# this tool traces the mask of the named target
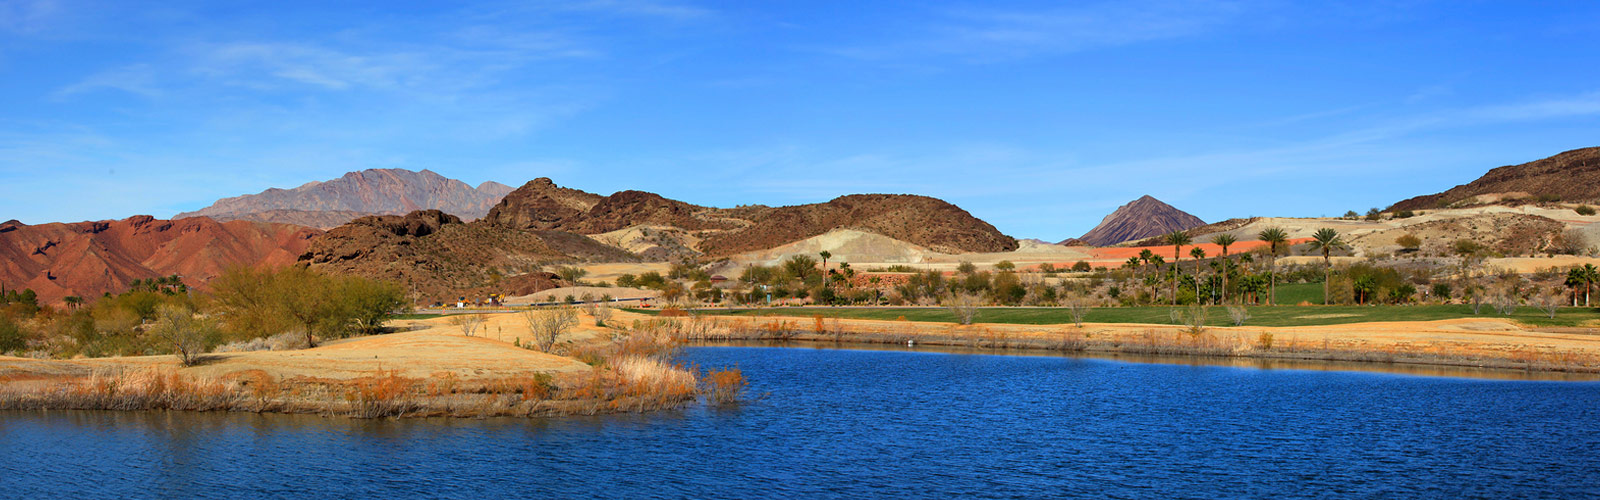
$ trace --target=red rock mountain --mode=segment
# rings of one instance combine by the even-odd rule
[[[779,207],[754,206],[726,209],[698,206],[640,191],[623,191],[604,197],[573,189],[557,187],[549,178],[539,178],[508,194],[483,220],[506,228],[556,230],[588,234],[597,234],[639,225],[669,226],[696,232],[701,241],[699,252],[715,257],[771,248],[839,229],[853,229],[876,233],[944,252],[997,252],[1017,249],[1017,241],[954,205],[926,196],[873,194],[843,196],[824,203]]]
[[[204,216],[223,221],[238,220],[289,223],[312,227],[331,228],[365,215],[397,215],[419,210],[436,209],[470,220],[480,218],[513,189],[500,183],[486,182],[475,188],[460,181],[447,178],[428,170],[418,172],[400,169],[371,169],[350,173],[330,181],[309,183],[293,189],[269,189],[258,194],[226,198],[198,211],[179,214],[174,218]]]
[[[292,225],[243,221],[218,222],[207,218],[190,218],[172,221],[137,215],[123,220],[25,225],[13,220],[0,225],[0,281],[7,289],[32,288],[44,303],[57,303],[67,296],[91,297],[124,291],[131,280],[180,274],[188,285],[203,288],[206,283],[232,265],[283,265],[292,263],[321,231]]]
[[[1494,168],[1478,179],[1440,193],[1415,197],[1394,204],[1389,210],[1414,210],[1438,208],[1466,202],[1479,195],[1502,193],[1523,193],[1533,196],[1552,196],[1568,202],[1592,202],[1600,200],[1600,146],[1563,152],[1554,156],[1522,164]]]
[[[1082,243],[1094,246],[1109,246],[1124,242],[1136,240],[1188,229],[1206,224],[1201,219],[1173,207],[1150,196],[1146,195],[1118,208],[1103,219],[1100,224],[1076,240]]]

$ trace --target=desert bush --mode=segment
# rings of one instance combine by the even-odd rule
[[[217,337],[217,330],[209,320],[196,317],[195,312],[184,306],[163,304],[157,309],[155,322],[149,327],[149,332],[164,343],[171,347],[182,365],[189,366],[194,365],[209,346],[214,344]]]
[[[708,372],[703,380],[705,387],[703,391],[709,400],[718,404],[728,404],[738,402],[742,397],[742,393],[748,385],[748,381],[743,375],[741,370],[737,368],[717,370]]]
[[[13,319],[6,315],[0,315],[0,355],[10,352],[19,352],[27,348],[27,337],[22,329]]]
[[[1575,212],[1580,215],[1587,216],[1591,216],[1596,214],[1596,210],[1592,207],[1588,205],[1580,205],[1575,208]]]
[[[304,335],[308,346],[315,346],[315,336],[336,338],[356,333],[372,333],[385,320],[406,307],[403,292],[398,285],[354,276],[333,276],[298,266],[259,270],[241,266],[230,269],[212,282],[213,296],[227,318],[224,327],[238,338],[266,336],[297,329]]]
[[[1234,326],[1243,326],[1250,317],[1248,309],[1242,306],[1228,306],[1227,311]]]
[[[1181,309],[1177,309],[1181,324],[1186,332],[1193,336],[1197,336],[1204,332],[1208,318],[1209,310],[1209,306],[1196,304],[1190,304],[1189,306]]]
[[[529,309],[518,313],[532,336],[534,347],[543,352],[550,352],[561,336],[578,323],[576,312],[572,309],[567,307],[552,307]]]
[[[229,352],[278,351],[305,348],[304,339],[296,332],[287,332],[267,337],[259,337],[236,341],[215,347],[212,352],[224,353]]]
[[[1263,350],[1269,350],[1273,347],[1274,335],[1270,332],[1263,332],[1259,334],[1257,341],[1257,348]]]
[[[1548,318],[1554,319],[1559,309],[1565,302],[1565,297],[1562,291],[1558,288],[1550,288],[1534,295],[1533,302],[1541,311],[1545,312]]]
[[[1068,312],[1075,326],[1079,328],[1083,327],[1084,319],[1086,315],[1095,305],[1095,301],[1090,297],[1084,294],[1075,292],[1070,294],[1063,300],[1062,305]]]
[[[457,327],[462,334],[469,337],[473,335],[487,320],[487,315],[482,313],[473,313],[469,314],[459,314],[451,315],[447,321],[449,325]]]
[[[945,305],[956,317],[959,324],[964,325],[970,325],[978,314],[980,301],[978,295],[967,293],[957,293],[946,297]]]

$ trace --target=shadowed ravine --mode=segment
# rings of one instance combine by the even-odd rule
[[[752,381],[750,394],[766,396],[735,407],[697,407],[659,413],[537,419],[434,419],[362,420],[283,415],[164,412],[0,412],[0,439],[7,457],[0,465],[10,495],[88,497],[358,497],[410,492],[443,497],[491,496],[744,498],[781,496],[802,498],[987,496],[1332,497],[1573,497],[1600,487],[1594,448],[1600,383],[1546,382],[1122,362],[1082,358],[796,348],[696,347],[685,350],[683,360],[705,366],[740,366]]]

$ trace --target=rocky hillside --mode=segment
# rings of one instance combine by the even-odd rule
[[[1554,156],[1518,165],[1504,166],[1493,169],[1478,179],[1440,193],[1415,197],[1394,204],[1389,210],[1418,210],[1502,202],[1513,200],[1531,200],[1542,196],[1572,202],[1593,202],[1600,199],[1600,146],[1564,152]]]
[[[436,209],[470,220],[482,217],[513,188],[498,183],[486,182],[475,188],[458,180],[450,179],[428,170],[417,172],[400,169],[372,169],[349,173],[331,181],[309,183],[293,189],[269,189],[258,194],[226,198],[198,211],[179,214],[174,218],[204,216],[219,220],[248,220],[291,223],[322,228],[334,227],[364,215],[382,214],[397,215],[419,210]]]
[[[639,260],[635,256],[580,235],[561,231],[511,229],[478,221],[469,223],[438,210],[426,210],[399,216],[366,216],[331,230],[313,242],[298,260],[317,269],[395,281],[427,300],[448,300],[457,295],[490,292],[523,295],[554,287],[549,274],[539,271],[546,264],[572,262],[629,262]]]
[[[242,221],[220,222],[205,218],[190,218],[171,221],[136,215],[125,220],[27,225],[12,221],[0,225],[0,281],[8,289],[33,288],[43,303],[56,303],[66,296],[90,297],[124,291],[131,280],[182,274],[187,285],[200,287],[233,265],[284,265],[292,263],[321,231],[292,225]]]
[[[1016,241],[956,206],[937,199],[923,196],[870,194],[844,196],[824,203],[779,207],[752,206],[728,209],[698,206],[640,191],[624,191],[604,197],[577,190],[558,187],[550,179],[538,178],[510,194],[484,218],[490,223],[505,228],[557,230],[586,234],[608,233],[636,226],[668,227],[691,231],[698,252],[706,256],[718,257],[771,248],[841,229],[851,229],[884,235],[942,252],[954,253],[1010,251],[1018,247]]]
[[[1206,224],[1201,219],[1173,207],[1150,196],[1146,195],[1118,208],[1103,219],[1100,224],[1076,240],[1082,243],[1094,246],[1108,246],[1194,228]]]

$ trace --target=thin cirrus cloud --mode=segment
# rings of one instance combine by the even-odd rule
[[[888,41],[862,43],[828,50],[838,55],[867,60],[892,60],[953,57],[968,62],[996,62],[1041,55],[1061,54],[1128,44],[1198,35],[1236,21],[1245,10],[1238,2],[1182,0],[1107,2],[1084,6],[1062,7],[1044,11],[1027,11],[986,8],[958,8],[937,10],[928,18],[905,32],[892,34]]]

